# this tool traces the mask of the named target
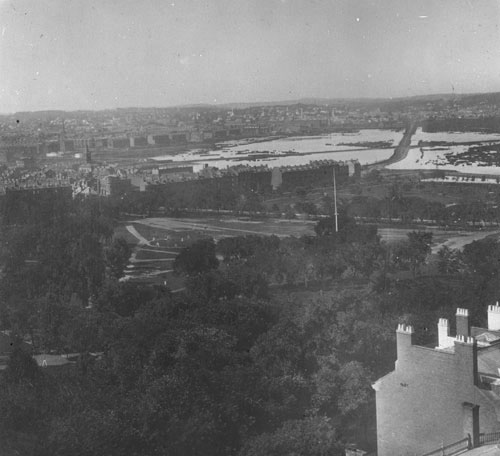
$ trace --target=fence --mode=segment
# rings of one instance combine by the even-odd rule
[[[480,433],[479,436],[479,446],[485,445],[488,444],[498,443],[500,440],[500,432],[495,432],[493,433]]]
[[[472,448],[472,444],[470,436],[469,436],[461,440],[450,444],[449,444],[426,454],[421,456],[451,456],[459,454],[464,452]]]
[[[470,435],[469,436],[461,440],[432,451],[421,456],[451,456],[460,454],[468,450],[473,448],[472,441]],[[500,443],[500,432],[495,432],[491,433],[479,433],[479,442],[478,446],[481,446],[489,444]]]

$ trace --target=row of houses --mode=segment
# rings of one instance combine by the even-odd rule
[[[214,196],[222,201],[241,193],[269,194],[277,190],[292,191],[298,188],[329,186],[333,184],[334,175],[339,184],[346,182],[351,176],[360,176],[360,166],[357,161],[339,162],[324,160],[312,162],[308,165],[283,167],[279,168],[238,166],[222,170],[207,167],[198,173],[193,173],[193,167],[188,165],[153,168],[144,175],[139,169],[129,173],[123,170],[116,170],[110,174],[105,173],[107,168],[97,168],[81,178],[69,178],[61,179],[57,174],[47,178],[48,173],[31,173],[33,179],[15,179],[5,180],[0,188],[0,205],[5,223],[12,223],[42,216],[41,207],[48,211],[58,200],[62,206],[74,197],[96,195],[117,197],[134,192],[148,192],[160,194],[163,200],[168,201],[169,197],[191,201],[198,196],[204,194]]]
[[[159,169],[156,173],[152,173],[146,178],[140,174],[125,178],[117,176],[107,176],[101,180],[100,191],[101,196],[118,196],[134,190],[147,191],[192,191],[205,188],[226,192],[242,191],[260,193],[270,193],[277,190],[290,191],[300,187],[312,186],[317,187],[332,185],[334,173],[338,184],[346,182],[349,177],[360,175],[361,167],[358,161],[340,162],[329,160],[313,161],[307,165],[270,168],[266,166],[251,167],[247,166],[238,166],[220,170],[208,167],[196,174],[192,172],[192,167],[184,167]]]

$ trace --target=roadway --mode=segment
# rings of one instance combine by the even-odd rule
[[[406,129],[400,142],[394,151],[393,155],[386,160],[379,162],[362,166],[364,172],[368,172],[376,169],[380,169],[384,168],[388,165],[395,163],[404,159],[407,155],[411,147],[411,139],[413,135],[416,131],[419,125],[420,120],[412,120]]]

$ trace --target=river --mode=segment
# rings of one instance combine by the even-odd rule
[[[173,156],[164,155],[152,158],[158,162],[167,161],[177,163],[188,163],[193,165],[195,172],[207,164],[221,169],[229,166],[242,165],[256,166],[265,165],[270,167],[304,165],[312,161],[323,160],[334,160],[338,161],[357,160],[362,164],[373,163],[386,160],[392,156],[394,149],[399,143],[403,135],[402,131],[371,129],[366,129],[351,133],[336,133],[314,136],[302,136],[281,138],[250,143],[246,140],[241,142],[229,142],[221,143],[215,148],[211,150],[195,150]]]

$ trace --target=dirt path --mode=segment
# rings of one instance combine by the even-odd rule
[[[131,225],[127,225],[126,228],[129,232],[131,234],[138,239],[139,243],[139,245],[146,245],[151,246],[150,243],[150,241],[148,241],[137,231],[135,227]]]
[[[427,229],[426,231],[433,231],[433,237],[432,254],[436,254],[442,246],[446,246],[452,249],[457,249],[462,250],[464,246],[478,240],[483,239],[489,236],[495,236],[500,237],[500,230],[470,231],[448,231],[436,229]],[[378,233],[385,242],[392,243],[407,240],[407,233],[415,230],[416,229],[394,228],[379,228]]]
[[[455,236],[450,236],[445,240],[437,244],[432,247],[432,253],[436,253],[442,246],[446,246],[451,249],[455,249],[462,250],[466,245],[478,240],[480,240],[493,235],[500,236],[500,229],[495,231],[490,231],[472,232],[474,233],[466,232],[460,233]]]

